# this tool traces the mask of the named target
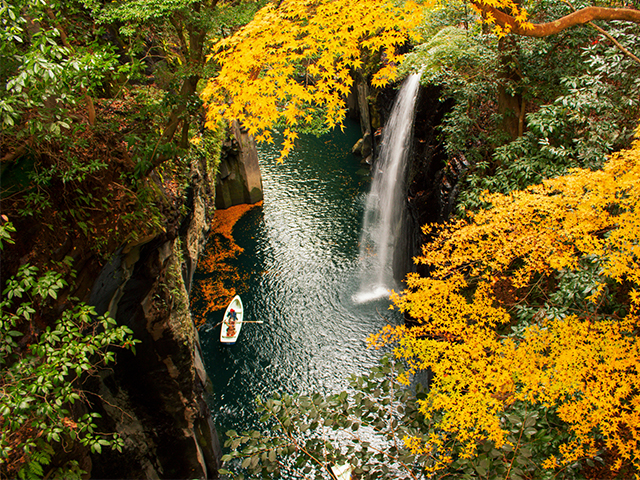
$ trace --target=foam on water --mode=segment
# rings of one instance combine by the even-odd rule
[[[385,298],[389,298],[390,294],[390,290],[386,286],[382,285],[373,286],[371,290],[367,291],[360,291],[352,296],[353,302],[357,304],[361,304]]]

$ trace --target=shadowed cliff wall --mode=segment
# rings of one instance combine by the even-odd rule
[[[263,193],[262,180],[255,141],[247,132],[242,130],[237,122],[233,122],[227,139],[223,145],[218,174],[216,180],[216,190],[215,203],[216,209],[224,209],[241,204],[253,204],[263,200]]]

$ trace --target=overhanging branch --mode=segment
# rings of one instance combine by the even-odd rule
[[[520,35],[534,37],[544,37],[552,35],[571,27],[586,24],[595,20],[600,20],[609,21],[618,20],[627,21],[640,24],[640,10],[628,9],[629,8],[586,7],[571,13],[552,22],[537,24],[530,24],[530,28],[526,28],[515,20],[515,18],[495,8],[477,1],[472,1],[472,4],[486,14],[490,14],[495,19],[495,23],[502,27],[510,30],[510,32]]]

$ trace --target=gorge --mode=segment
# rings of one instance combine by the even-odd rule
[[[264,188],[264,204],[251,209],[235,224],[233,235],[242,252],[229,265],[237,270],[234,292],[242,296],[248,321],[264,321],[264,324],[243,326],[240,341],[232,348],[221,345],[218,339],[222,310],[208,313],[205,324],[199,330],[205,364],[213,385],[212,408],[214,418],[221,436],[228,430],[242,431],[261,427],[255,408],[255,397],[267,398],[276,392],[296,393],[337,392],[346,387],[349,375],[362,375],[378,363],[381,353],[367,348],[365,338],[387,324],[395,325],[403,323],[403,316],[388,310],[389,289],[396,288],[405,272],[405,263],[392,267],[392,260],[400,253],[410,258],[415,250],[404,251],[421,242],[409,211],[411,207],[422,217],[433,214],[409,206],[409,187],[438,190],[438,185],[416,185],[417,171],[428,178],[421,161],[439,172],[438,159],[418,150],[417,145],[437,150],[429,128],[415,132],[413,118],[418,99],[422,98],[421,124],[432,127],[444,110],[432,90],[420,89],[418,74],[414,74],[402,85],[379,97],[386,102],[366,107],[383,112],[379,118],[387,118],[372,171],[361,159],[349,153],[362,131],[371,131],[350,119],[344,132],[334,131],[317,137],[310,135],[301,136],[297,148],[285,162],[277,163],[280,136],[273,145],[262,145],[258,149]],[[196,271],[194,287],[211,280],[211,273]],[[191,304],[194,311],[206,310],[200,296]],[[386,286],[381,294],[369,282],[372,278],[376,288],[382,279]],[[382,227],[372,224],[372,216],[388,224]],[[438,195],[434,192],[432,210],[437,212]],[[367,244],[385,236],[378,248]],[[370,211],[382,207],[385,213]],[[384,174],[396,170],[390,178]],[[412,182],[405,178],[410,171]]]
[[[568,13],[566,2],[492,3],[482,0],[445,5],[401,0],[67,0],[14,0],[0,5],[0,286],[0,478],[203,479],[250,473],[266,478],[337,477],[415,479],[441,477],[586,480],[634,478],[640,473],[639,364],[640,113],[640,28],[636,6],[605,5]],[[247,323],[236,346],[224,350],[216,339],[222,310],[236,292],[245,300]]]

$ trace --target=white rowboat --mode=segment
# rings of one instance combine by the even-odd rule
[[[243,320],[244,308],[240,296],[236,295],[232,300],[225,311],[222,323],[220,337],[220,342],[225,344],[232,345],[235,343],[239,335]]]

